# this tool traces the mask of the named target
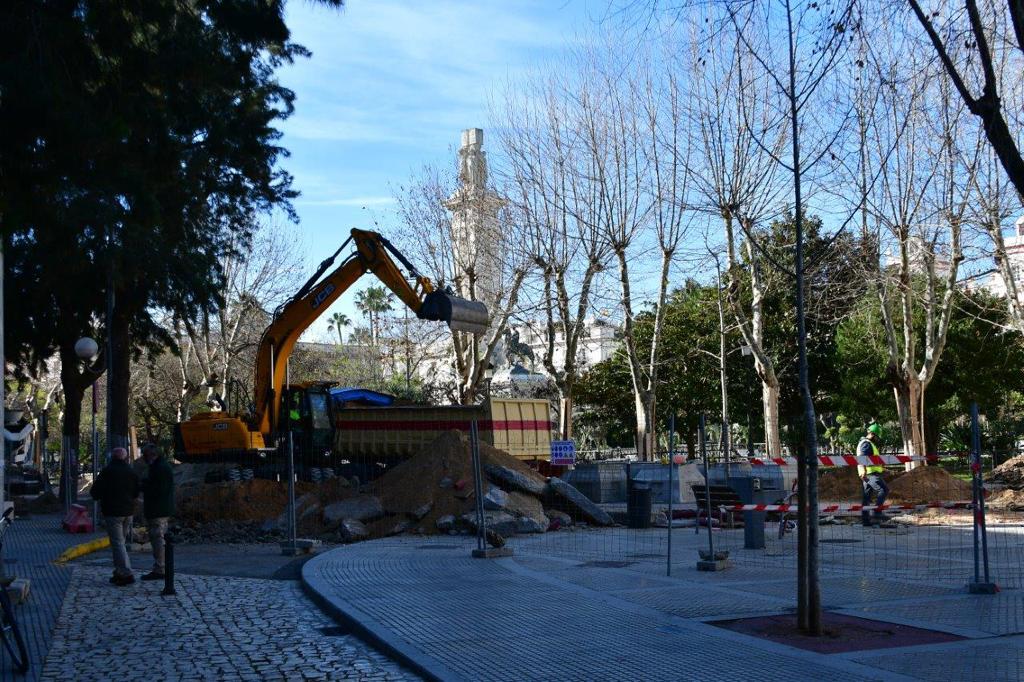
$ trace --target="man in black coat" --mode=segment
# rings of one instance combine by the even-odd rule
[[[91,489],[90,494],[92,498],[100,503],[113,555],[114,565],[114,574],[110,582],[119,586],[129,585],[135,582],[131,567],[126,545],[126,538],[130,532],[135,503],[140,491],[139,479],[127,461],[128,454],[125,448],[118,447],[111,450],[111,459],[101,472]]]
[[[154,565],[150,572],[142,576],[142,580],[163,580],[165,567],[165,537],[170,517],[174,515],[174,488],[173,471],[169,463],[160,453],[156,445],[148,442],[142,448],[143,457],[148,466],[147,475],[143,480],[144,514],[154,558]]]

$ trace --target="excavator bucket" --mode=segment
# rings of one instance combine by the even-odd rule
[[[472,301],[457,297],[442,291],[434,291],[426,296],[417,313],[417,317],[421,319],[440,321],[447,323],[451,330],[480,334],[484,333],[489,325],[489,318],[487,309],[484,303],[476,301]]]

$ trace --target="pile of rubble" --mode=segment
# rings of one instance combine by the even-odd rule
[[[325,522],[335,527],[336,538],[345,542],[408,532],[426,535],[476,532],[475,491],[470,443],[461,432],[449,431],[425,446],[415,455],[369,485],[361,495],[326,506],[322,511]],[[522,533],[539,533],[579,524],[606,526],[614,524],[608,514],[573,487],[557,478],[547,479],[516,458],[485,443],[480,443],[481,466],[485,479],[483,483],[486,528],[503,538]]]
[[[404,533],[428,535],[476,532],[473,468],[469,442],[462,433],[450,430],[422,448],[416,455],[388,471],[384,476],[365,484],[337,477],[318,484],[304,482],[296,483],[296,523],[298,535],[330,542],[349,542]],[[542,533],[574,526],[613,526],[611,517],[571,485],[557,478],[547,479],[508,453],[480,443],[486,526],[503,539],[519,533]],[[287,526],[287,488],[285,483],[259,479],[205,484],[205,469],[178,470],[177,513],[182,526],[183,542],[278,542]]]
[[[1007,460],[985,476],[986,484],[991,484],[995,492],[987,499],[987,506],[995,510],[1004,511],[1024,511],[1024,454]]]

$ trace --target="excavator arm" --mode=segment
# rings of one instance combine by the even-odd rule
[[[274,320],[264,333],[257,352],[254,388],[255,407],[250,428],[263,434],[265,440],[278,429],[281,392],[285,382],[287,361],[300,335],[349,288],[365,273],[371,272],[420,318],[446,322],[452,330],[482,333],[488,326],[488,313],[483,303],[465,300],[435,289],[429,279],[418,274],[410,262],[384,238],[375,232],[353,229],[349,240],[332,256],[320,264],[317,271],[297,293],[276,312]],[[355,251],[330,273],[323,276],[349,241],[354,243]],[[412,284],[400,270],[392,256],[408,269]]]

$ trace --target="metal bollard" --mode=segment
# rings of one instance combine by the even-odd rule
[[[174,535],[169,531],[165,535],[164,541],[165,543],[165,578],[163,591],[161,593],[162,596],[172,596],[176,595],[174,584]]]

